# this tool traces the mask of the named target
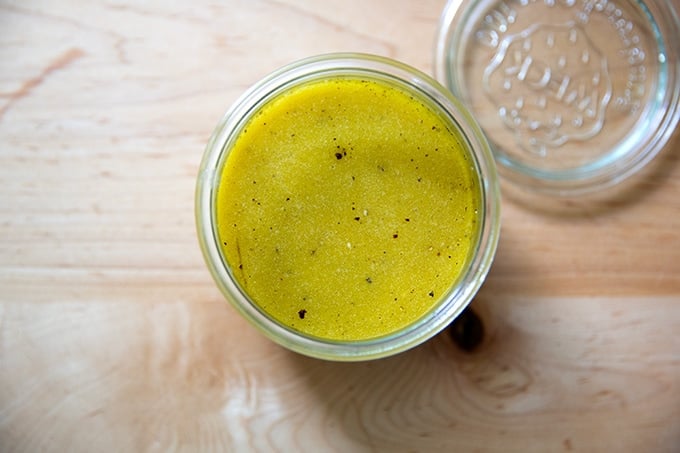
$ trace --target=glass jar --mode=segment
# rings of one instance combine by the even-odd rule
[[[453,321],[472,300],[487,275],[495,254],[500,228],[500,196],[494,159],[487,142],[478,125],[461,103],[436,81],[422,72],[391,59],[357,53],[345,53],[316,56],[283,67],[254,85],[229,109],[217,126],[207,145],[198,176],[196,194],[196,217],[198,237],[208,268],[225,298],[249,321],[274,342],[299,353],[328,360],[355,361],[385,357],[416,346],[438,333]],[[227,258],[218,223],[218,193],[226,163],[238,139],[247,129],[249,122],[259,114],[266,105],[293,89],[315,81],[332,81],[349,78],[393,86],[438,115],[450,130],[455,132],[468,154],[471,172],[478,182],[479,202],[476,220],[478,224],[465,265],[458,276],[426,312],[408,324],[386,334],[368,338],[329,338],[308,333],[278,319],[256,302],[238,276],[238,267]],[[300,319],[304,318],[306,310],[299,310]],[[335,157],[340,160],[344,155],[338,152]],[[338,303],[342,303],[342,295],[338,293]],[[272,289],[279,283],[271,281]],[[356,221],[363,220],[359,213]]]

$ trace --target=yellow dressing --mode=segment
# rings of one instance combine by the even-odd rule
[[[284,325],[311,335],[334,340],[361,340],[388,334],[412,324],[433,308],[465,270],[478,238],[481,195],[480,183],[467,147],[448,119],[407,91],[383,81],[338,77],[307,82],[276,96],[256,112],[236,138],[223,168],[217,194],[216,219],[222,251],[239,285],[264,312]]]

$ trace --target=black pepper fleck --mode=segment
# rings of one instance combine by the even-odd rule
[[[336,152],[335,155],[336,159],[338,160],[342,159],[343,155],[342,153],[338,152]]]
[[[427,294],[431,297],[434,297],[434,293],[435,292],[431,291]]]
[[[298,311],[298,315],[300,319],[304,319],[307,312],[307,310],[306,309],[302,309]]]

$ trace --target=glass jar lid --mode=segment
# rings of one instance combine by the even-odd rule
[[[467,105],[477,119],[492,145],[501,175],[524,188],[557,195],[575,195],[608,187],[634,174],[655,157],[669,139],[680,117],[678,102],[680,95],[680,23],[677,12],[669,0],[650,2],[625,0],[449,0],[442,15],[438,33],[435,65],[436,77]]]

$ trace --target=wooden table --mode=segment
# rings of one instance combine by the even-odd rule
[[[205,143],[223,112],[246,88],[276,67],[309,55],[333,51],[359,51],[391,56],[430,73],[436,24],[445,1],[375,1],[89,2],[1,1],[0,7],[0,451],[309,451],[533,451],[680,452],[680,137],[678,132],[648,170],[617,191],[593,200],[528,201],[504,187],[502,236],[495,264],[473,307],[483,321],[485,336],[474,352],[463,352],[445,332],[416,349],[391,358],[365,363],[331,363],[299,356],[266,340],[225,303],[206,269],[196,241],[193,215],[195,178]]]

